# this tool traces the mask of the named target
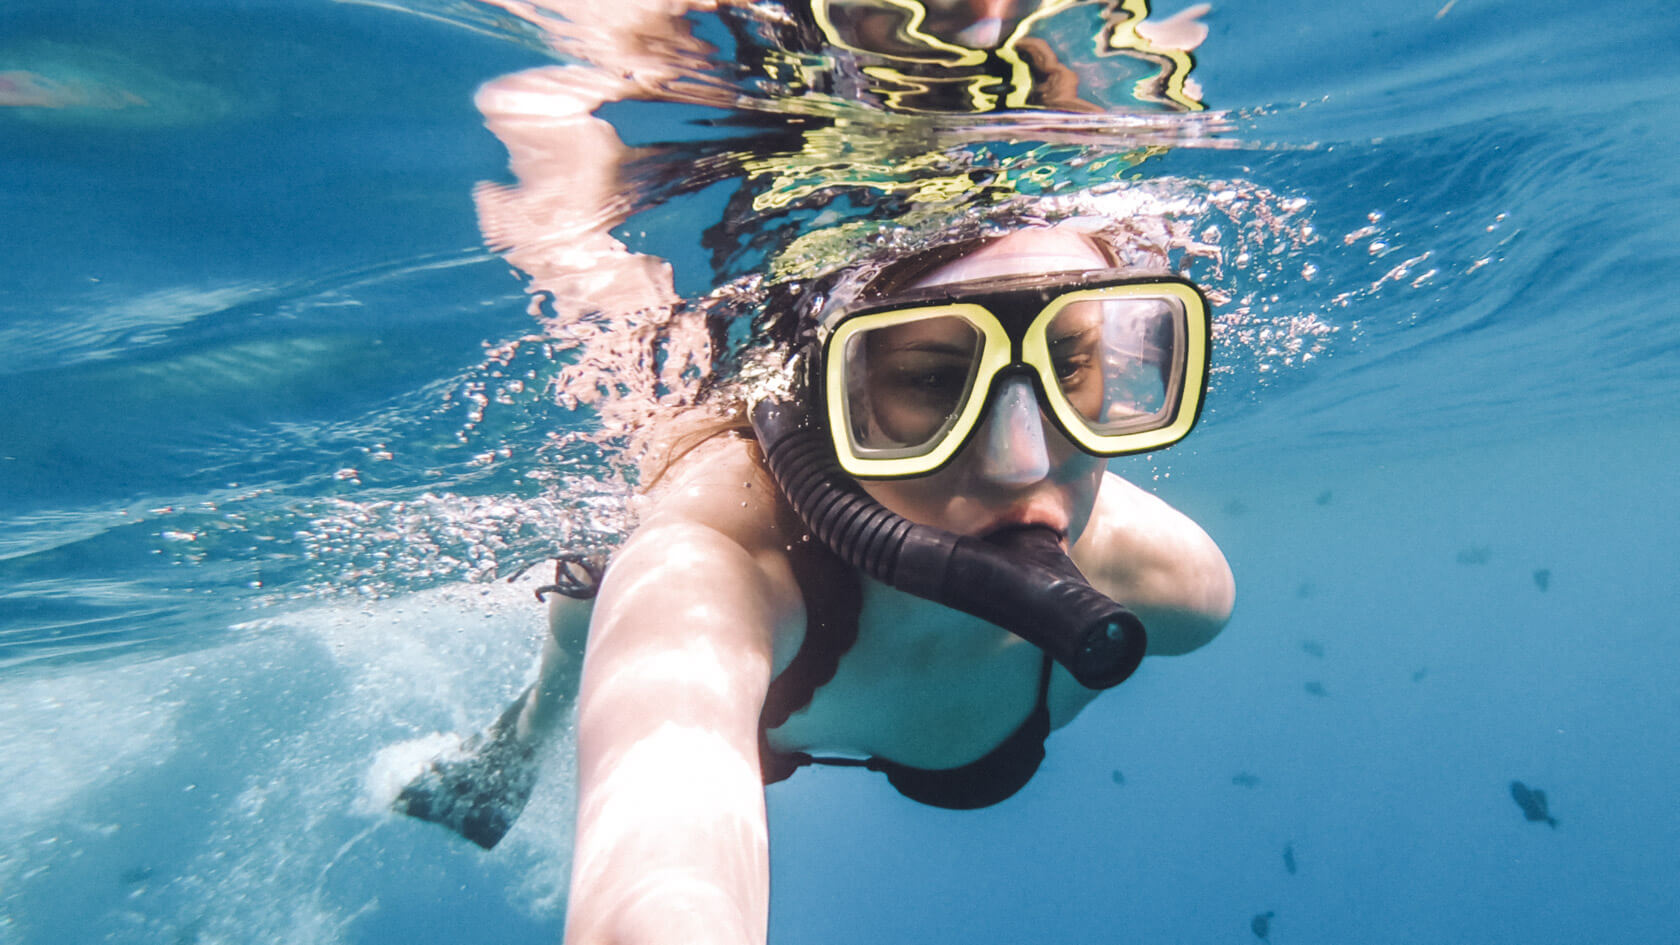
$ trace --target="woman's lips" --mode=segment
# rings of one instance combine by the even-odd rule
[[[977,533],[982,540],[988,540],[998,535],[1010,532],[1037,529],[1042,529],[1053,533],[1058,541],[1065,543],[1066,529],[1057,525],[1047,516],[1026,514],[1028,515],[1012,516],[994,521]]]

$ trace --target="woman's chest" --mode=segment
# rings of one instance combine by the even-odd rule
[[[832,677],[815,689],[808,704],[767,734],[771,744],[778,749],[880,757],[918,768],[947,768],[975,761],[1009,737],[1031,714],[1038,701],[1044,659],[1037,649],[991,624],[865,580],[855,641],[839,655]],[[844,630],[811,621],[801,648],[821,648],[832,641],[812,638],[814,634],[844,634]]]

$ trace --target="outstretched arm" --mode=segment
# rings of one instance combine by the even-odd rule
[[[578,816],[566,937],[567,945],[764,945],[768,918],[768,840],[758,749],[758,719],[772,672],[773,641],[778,630],[804,620],[803,606],[785,556],[746,547],[726,522],[722,530],[679,511],[650,519],[619,552],[606,576],[593,616],[582,681],[578,727]],[[741,506],[726,486],[708,496],[713,509]]]
[[[1072,550],[1074,559],[1094,585],[1138,614],[1148,630],[1150,655],[1178,655],[1208,643],[1223,628],[1233,610],[1235,590],[1230,568],[1218,546],[1196,523],[1160,499],[1113,474],[1106,472],[1089,525]]]

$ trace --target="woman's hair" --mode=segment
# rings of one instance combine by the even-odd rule
[[[723,436],[732,435],[757,442],[744,402],[737,400],[720,409],[715,405],[694,408],[670,421],[669,428],[647,452],[641,465],[643,491],[652,490],[679,462],[702,445]],[[885,265],[862,282],[852,294],[858,299],[883,299],[909,287],[924,276],[949,263],[969,255],[1002,237],[996,236],[956,241],[931,247]],[[768,304],[784,310],[770,313],[768,323],[772,336],[790,345],[797,344],[812,324],[816,313],[813,296],[833,285],[833,278],[820,280],[798,292],[773,293]],[[1090,234],[1079,235],[1096,250],[1110,267],[1122,264],[1114,247]]]

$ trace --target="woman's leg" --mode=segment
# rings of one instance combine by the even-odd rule
[[[400,793],[393,805],[397,811],[442,825],[487,849],[493,848],[517,820],[534,789],[540,749],[562,725],[576,699],[592,602],[556,594],[550,599],[548,635],[545,639],[537,680],[514,701],[486,731],[464,742],[458,755],[437,759]]]

